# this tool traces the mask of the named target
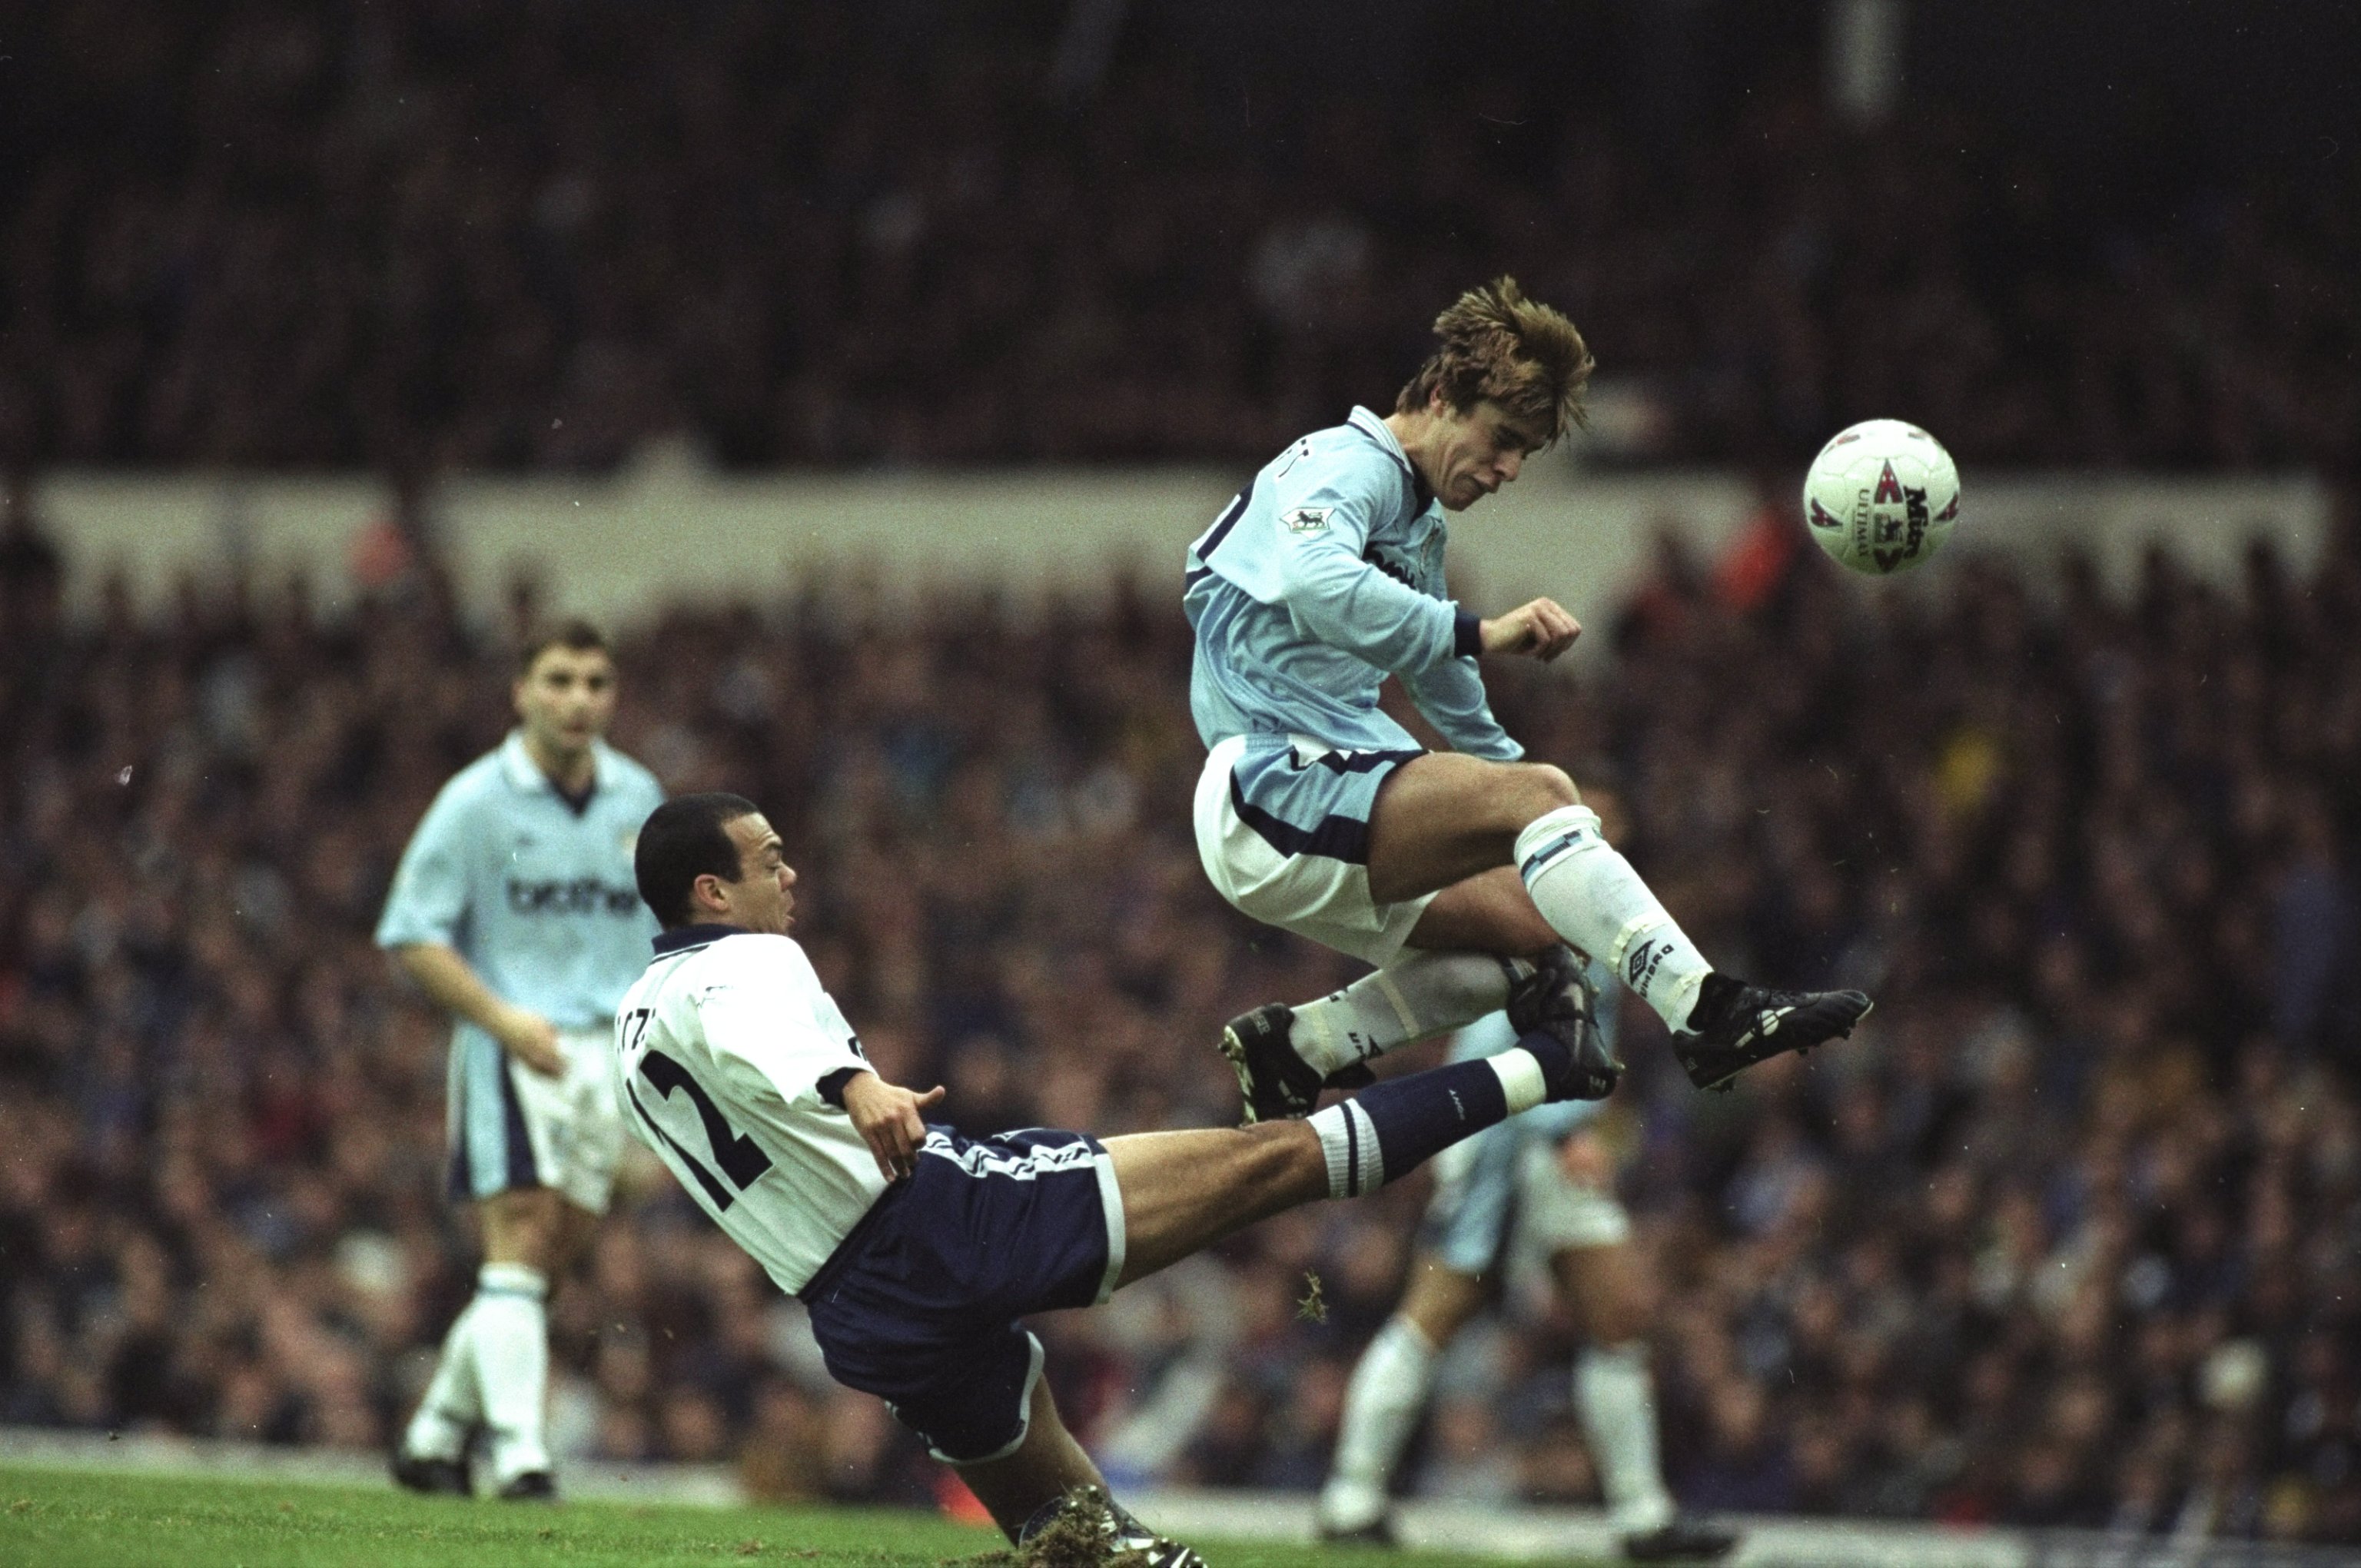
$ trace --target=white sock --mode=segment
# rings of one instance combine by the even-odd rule
[[[1332,1473],[1322,1493],[1318,1514],[1324,1529],[1340,1531],[1358,1530],[1375,1522],[1386,1512],[1389,1482],[1422,1410],[1431,1389],[1437,1352],[1417,1327],[1400,1316],[1389,1319],[1369,1344],[1348,1382]]]
[[[1576,1400],[1587,1441],[1614,1525],[1623,1531],[1649,1531],[1672,1521],[1675,1508],[1662,1478],[1652,1379],[1644,1344],[1635,1342],[1613,1346],[1586,1348],[1577,1358],[1574,1378]]]
[[[1296,1008],[1289,1040],[1300,1057],[1324,1075],[1422,1038],[1460,1027],[1506,1006],[1511,976],[1531,970],[1525,962],[1475,952],[1404,949],[1395,959],[1337,992]]]
[[[1711,967],[1624,858],[1602,839],[1597,814],[1585,806],[1554,809],[1525,827],[1515,843],[1516,862],[1540,913],[1574,948],[1600,959],[1674,1029],[1685,1031],[1700,985]]]
[[[481,1418],[482,1407],[469,1333],[476,1305],[471,1301],[446,1332],[431,1381],[402,1440],[402,1452],[409,1457],[456,1461],[462,1459],[467,1431]]]
[[[1329,1177],[1331,1200],[1359,1196],[1376,1191],[1386,1181],[1382,1146],[1375,1124],[1356,1099],[1347,1098],[1315,1113],[1304,1121],[1321,1139]]]
[[[546,1279],[539,1271],[520,1264],[485,1264],[479,1273],[478,1291],[469,1312],[473,1320],[470,1334],[496,1483],[503,1485],[524,1472],[551,1468],[544,1436],[548,1357],[545,1307]]]
[[[1509,1115],[1513,1116],[1543,1103],[1546,1098],[1546,1080],[1539,1059],[1525,1048],[1519,1047],[1501,1051],[1485,1059],[1500,1080]]]

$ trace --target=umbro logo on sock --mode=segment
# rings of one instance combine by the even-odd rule
[[[1626,979],[1631,988],[1644,999],[1662,959],[1673,950],[1671,942],[1642,941],[1633,948],[1626,961]]]

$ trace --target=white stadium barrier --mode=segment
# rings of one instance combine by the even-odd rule
[[[1053,592],[1097,593],[1125,572],[1178,595],[1180,555],[1246,476],[1243,471],[1099,469],[731,477],[663,453],[610,477],[457,478],[444,486],[427,508],[466,605],[487,621],[500,614],[510,582],[527,574],[545,587],[544,609],[583,612],[624,628],[669,602],[770,598],[813,571],[865,576],[889,601],[943,587],[989,587],[1020,602]],[[60,472],[38,482],[38,509],[70,551],[71,601],[87,609],[105,575],[119,570],[137,600],[163,603],[185,574],[205,579],[240,564],[267,592],[291,568],[307,572],[318,606],[332,613],[355,592],[353,568],[390,510],[387,491],[371,477],[152,477]],[[1482,608],[1550,594],[1597,634],[1653,565],[1659,536],[1669,530],[1708,551],[1739,531],[1756,500],[1743,477],[1712,472],[1603,474],[1557,455],[1454,523],[1454,588]],[[1944,560],[1992,552],[2045,568],[2068,544],[2089,552],[2113,584],[2129,585],[2151,540],[2168,543],[2187,570],[2235,585],[2249,538],[2268,536],[2299,574],[2315,563],[2333,521],[2330,491],[2305,475],[2226,478],[1987,474],[1969,469],[1963,519]],[[1603,636],[1577,644],[1576,664],[1603,657]],[[1937,581],[1940,568],[1894,579],[1905,586]]]

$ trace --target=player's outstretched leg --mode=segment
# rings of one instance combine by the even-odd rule
[[[1366,1062],[1396,1047],[1457,1028],[1505,1008],[1518,1034],[1553,1033],[1572,1051],[1587,1084],[1576,1098],[1605,1099],[1622,1069],[1596,1029],[1596,994],[1583,976],[1580,959],[1561,944],[1529,958],[1503,958],[1486,953],[1406,950],[1397,959],[1330,995],[1298,1007],[1268,1003],[1228,1022],[1220,1047],[1239,1080],[1246,1124],[1310,1114],[1324,1088],[1356,1089],[1374,1081]]]
[[[1514,861],[1540,913],[1571,942],[1598,956],[1660,1014],[1672,1033],[1676,1055],[1697,1088],[1723,1089],[1741,1069],[1788,1050],[1801,1051],[1847,1035],[1871,1009],[1871,1000],[1861,992],[1785,992],[1755,987],[1715,971],[1623,857],[1605,841],[1596,811],[1581,805],[1562,805],[1534,818],[1517,835]]]
[[[1581,1098],[1590,1080],[1565,1043],[1546,1033],[1521,1037],[1516,1047],[1482,1059],[1458,1063],[1380,1082],[1302,1121],[1270,1121],[1241,1129],[1193,1130],[1123,1135],[1105,1142],[1123,1196],[1127,1250],[1118,1285],[1143,1278],[1263,1218],[1318,1199],[1362,1196],[1408,1174],[1441,1150],[1535,1104]]]
[[[1547,944],[1529,939],[1529,919],[1603,965],[1664,1019],[1694,1083],[1714,1089],[1755,1061],[1846,1035],[1870,1009],[1869,998],[1858,992],[1783,992],[1754,987],[1717,973],[1624,857],[1607,841],[1597,809],[1582,804],[1571,778],[1554,765],[1494,762],[1455,753],[1428,753],[1400,764],[1386,776],[1371,811],[1367,876],[1369,899],[1381,906],[1432,894],[1435,901],[1419,919],[1422,932],[1453,897],[1474,892],[1451,923],[1457,939],[1438,946],[1526,952]],[[1521,881],[1525,896],[1509,907],[1480,886],[1503,871]]]
[[[1150,1133],[1110,1138],[1104,1145],[1122,1209],[1119,1288],[1168,1266],[1263,1217],[1323,1198],[1358,1196],[1407,1175],[1442,1149],[1545,1102],[1571,1099],[1587,1083],[1571,1051],[1554,1036],[1536,1033],[1504,1052],[1385,1081],[1308,1118],[1243,1128]],[[1011,1538],[1022,1541],[1046,1530],[1082,1528],[1107,1534],[1118,1550],[1140,1550],[1156,1568],[1202,1568],[1193,1552],[1154,1534],[1104,1498],[1103,1479],[1059,1421],[1046,1385],[1038,1382],[1038,1343],[1027,1426],[1015,1447],[992,1458],[960,1462],[963,1477]],[[1077,1503],[1074,1493],[1094,1487],[1097,1497]]]

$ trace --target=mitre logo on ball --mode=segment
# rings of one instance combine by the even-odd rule
[[[1954,461],[1938,440],[1917,427],[1895,419],[1864,421],[1836,434],[1812,461],[1803,490],[1804,512],[1808,532],[1821,549],[1848,568],[1867,574],[1885,575],[1913,567],[1931,557],[1949,537],[1959,514],[1961,488]]]

